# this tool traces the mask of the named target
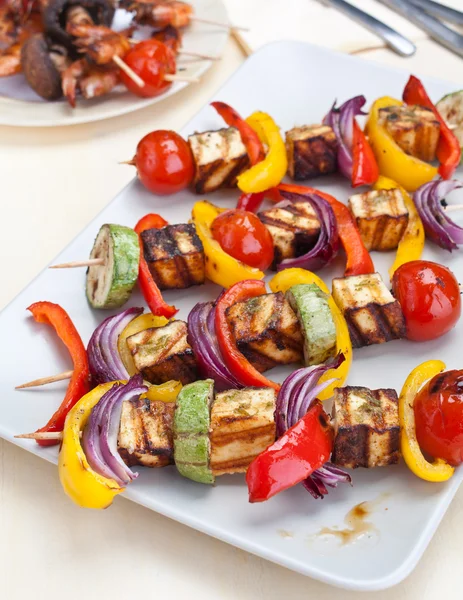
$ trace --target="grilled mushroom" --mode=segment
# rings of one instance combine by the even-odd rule
[[[56,46],[49,46],[47,39],[43,34],[35,34],[28,39],[21,48],[21,64],[22,70],[30,87],[40,96],[47,100],[56,100],[62,96],[61,75],[61,71],[67,66],[67,53],[65,48]]]
[[[43,11],[43,20],[45,31],[54,41],[65,46],[70,50],[73,49],[73,42],[72,38],[66,31],[66,13],[71,7],[78,6],[86,9],[92,18],[95,25],[105,25],[109,27],[111,25],[115,11],[115,3],[111,0],[49,0]]]

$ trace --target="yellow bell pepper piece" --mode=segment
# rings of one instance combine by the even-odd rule
[[[401,429],[401,450],[405,461],[410,470],[421,479],[432,482],[442,482],[447,480],[454,474],[454,468],[441,459],[436,459],[433,463],[429,463],[423,455],[416,438],[414,407],[415,397],[426,382],[445,369],[445,364],[438,360],[430,360],[419,365],[411,372],[404,384],[399,400],[399,418]]]
[[[85,508],[103,509],[109,506],[116,495],[124,491],[115,480],[102,477],[91,468],[81,445],[80,437],[90,416],[92,410],[104,394],[112,388],[115,382],[110,382],[98,386],[84,396],[69,412],[65,422],[58,464],[60,481],[66,494],[78,505]]]
[[[409,191],[414,191],[423,184],[432,180],[438,173],[437,168],[425,162],[406,154],[395,142],[383,126],[379,125],[379,109],[391,106],[398,106],[404,103],[391,97],[382,97],[375,101],[371,109],[366,126],[366,132],[377,161],[380,173],[381,174],[392,179]]]
[[[374,190],[399,188],[403,196],[405,204],[409,214],[409,219],[407,227],[398,246],[396,257],[392,266],[389,270],[389,275],[391,279],[396,270],[402,265],[411,261],[420,259],[424,249],[425,241],[425,231],[419,214],[411,197],[404,188],[391,179],[381,176],[374,185]]]
[[[317,276],[311,272],[301,268],[289,268],[278,273],[269,281],[269,286],[272,292],[285,292],[294,285],[301,284],[316,284],[328,297],[328,303],[335,323],[337,335],[337,353],[342,352],[345,358],[344,362],[336,369],[332,369],[328,371],[320,378],[320,383],[335,377],[338,379],[322,391],[318,397],[323,401],[332,397],[334,389],[343,385],[347,378],[352,362],[352,346],[347,324],[340,310],[334,301],[325,283]]]
[[[148,384],[149,386],[148,392],[142,395],[141,398],[146,398],[151,401],[161,401],[166,403],[175,402],[179,393],[183,387],[181,382],[173,380],[171,380],[159,385],[152,385]]]
[[[240,281],[248,279],[254,279],[259,280],[263,279],[265,275],[262,271],[248,266],[232,257],[223,250],[220,245],[212,236],[211,227],[214,220],[223,210],[206,201],[199,201],[194,204],[192,212],[192,220],[196,227],[196,231],[203,245],[206,258],[206,277],[211,281],[225,288],[228,288]]]
[[[279,128],[271,117],[266,113],[257,111],[245,120],[256,132],[262,142],[267,145],[268,151],[265,159],[253,166],[242,174],[238,176],[237,181],[238,188],[245,193],[255,193],[262,192],[278,185],[284,177],[287,171],[288,164],[285,143],[281,135]]]
[[[150,313],[140,315],[134,319],[127,325],[118,338],[118,349],[121,359],[130,376],[136,375],[137,371],[133,359],[127,344],[127,338],[147,329],[165,326],[169,320],[162,316],[156,316]]]

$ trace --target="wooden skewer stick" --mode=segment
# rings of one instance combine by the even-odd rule
[[[33,433],[20,434],[13,436],[16,438],[22,439],[45,440],[61,440],[63,436],[61,432],[35,432]]]
[[[164,76],[164,80],[172,82],[179,81],[184,82],[195,83],[199,83],[200,79],[198,77],[175,74],[167,74],[165,75]]]
[[[89,259],[82,261],[75,261],[53,265],[48,268],[52,269],[71,268],[86,267],[104,265],[104,258],[95,258],[93,259]]]
[[[122,60],[118,55],[113,56],[113,60],[117,66],[129,76],[138,86],[142,88],[145,86],[145,82]]]
[[[463,209],[463,204],[458,204],[460,205],[449,205],[445,207],[445,212],[452,212],[456,211],[461,210]]]
[[[177,52],[178,55],[182,55],[186,56],[199,58],[205,60],[209,60],[214,61],[222,59],[220,56],[216,56],[190,51],[179,49]],[[129,42],[133,44],[137,44],[146,40],[137,39],[129,38]]]
[[[73,370],[69,370],[59,374],[47,377],[40,378],[17,386],[14,388],[18,390],[34,387],[37,387],[60,381],[72,378]]]
[[[249,31],[249,28],[242,27],[233,25],[229,23],[218,22],[213,20],[201,18],[195,16],[191,16],[190,19],[192,21],[213,25],[224,28],[237,31]]]

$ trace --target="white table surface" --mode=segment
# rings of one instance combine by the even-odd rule
[[[320,600],[350,600],[360,594],[334,589],[231,547],[120,498],[107,511],[95,512],[78,509],[63,495],[54,466],[0,439],[0,599],[21,600],[32,597],[38,600],[96,600],[138,598],[238,599],[243,600],[316,598]],[[5,306],[99,211],[132,178],[133,170],[116,163],[130,158],[139,139],[148,131],[159,128],[178,129],[198,110],[242,62],[242,54],[234,42],[230,40],[223,60],[215,65],[198,86],[193,86],[162,104],[119,118],[81,126],[52,129],[21,129],[0,127],[1,219],[0,254],[3,276],[0,292],[0,307]],[[379,600],[452,599],[461,598],[461,551],[463,540],[463,490],[456,497],[417,569],[406,581],[391,590],[373,594]],[[396,64],[419,73],[431,73],[430,59],[435,65],[431,74],[439,75],[436,50],[432,42],[423,42],[417,56],[407,61],[398,59],[386,50],[370,52],[370,58]],[[3,369],[8,369],[8,340],[2,338]],[[20,393],[11,392],[11,402],[21,402]],[[449,73],[447,77],[463,83],[463,77]],[[463,72],[462,60],[455,64]]]

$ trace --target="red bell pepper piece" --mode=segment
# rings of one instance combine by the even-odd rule
[[[361,129],[356,120],[354,118],[353,125],[353,158],[352,181],[352,186],[357,187],[363,185],[371,185],[376,182],[379,176],[379,170],[374,153],[364,133]]]
[[[140,250],[140,257],[138,283],[147,304],[152,314],[169,318],[173,317],[178,311],[175,306],[168,305],[164,300],[160,291],[153,278],[143,254],[143,245],[140,234],[144,231],[150,229],[159,229],[169,224],[160,215],[151,213],[146,215],[139,220],[134,229],[139,236]]]
[[[71,356],[73,363],[73,373],[64,398],[61,404],[45,426],[38,430],[38,432],[59,432],[63,431],[66,416],[71,409],[90,389],[90,378],[88,360],[86,350],[79,334],[67,312],[59,305],[45,301],[35,303],[28,307],[36,322],[49,324],[54,328],[57,334],[66,346]],[[58,440],[36,440],[40,446],[51,446],[57,444]]]
[[[255,213],[257,212],[263,202],[265,193],[261,192],[262,193],[244,193],[239,197],[236,209],[248,211]]]
[[[244,280],[235,284],[221,294],[217,301],[215,312],[215,326],[217,338],[220,350],[225,363],[236,378],[245,386],[270,387],[278,391],[281,386],[262,375],[243,355],[239,350],[236,343],[226,316],[227,309],[232,305],[238,302],[242,302],[267,293],[266,290],[265,282],[256,280]]]
[[[352,275],[369,274],[375,272],[374,264],[369,253],[364,244],[357,226],[353,217],[348,208],[331,195],[314,188],[293,184],[281,184],[277,187],[284,191],[301,194],[316,194],[325,199],[331,206],[334,212],[338,228],[339,236],[347,257],[346,269],[344,274],[346,277]]]
[[[332,451],[333,443],[333,434],[329,419],[320,402],[316,401],[303,418],[301,419],[280,438],[252,461],[247,470],[246,481],[248,486],[250,503],[266,501],[276,494],[301,482],[328,461]]]
[[[228,126],[235,127],[240,132],[241,138],[246,148],[250,161],[251,165],[254,165],[265,158],[265,153],[263,145],[257,134],[247,122],[241,117],[237,111],[227,104],[223,102],[216,101],[211,103],[211,105],[225,121]]]
[[[460,145],[455,135],[450,129],[429,97],[421,81],[413,75],[411,75],[404,89],[403,95],[403,99],[406,104],[423,106],[432,110],[435,116],[440,121],[440,135],[437,150],[437,157],[440,163],[439,172],[443,179],[450,179],[453,175],[460,162],[461,156],[461,150]]]

